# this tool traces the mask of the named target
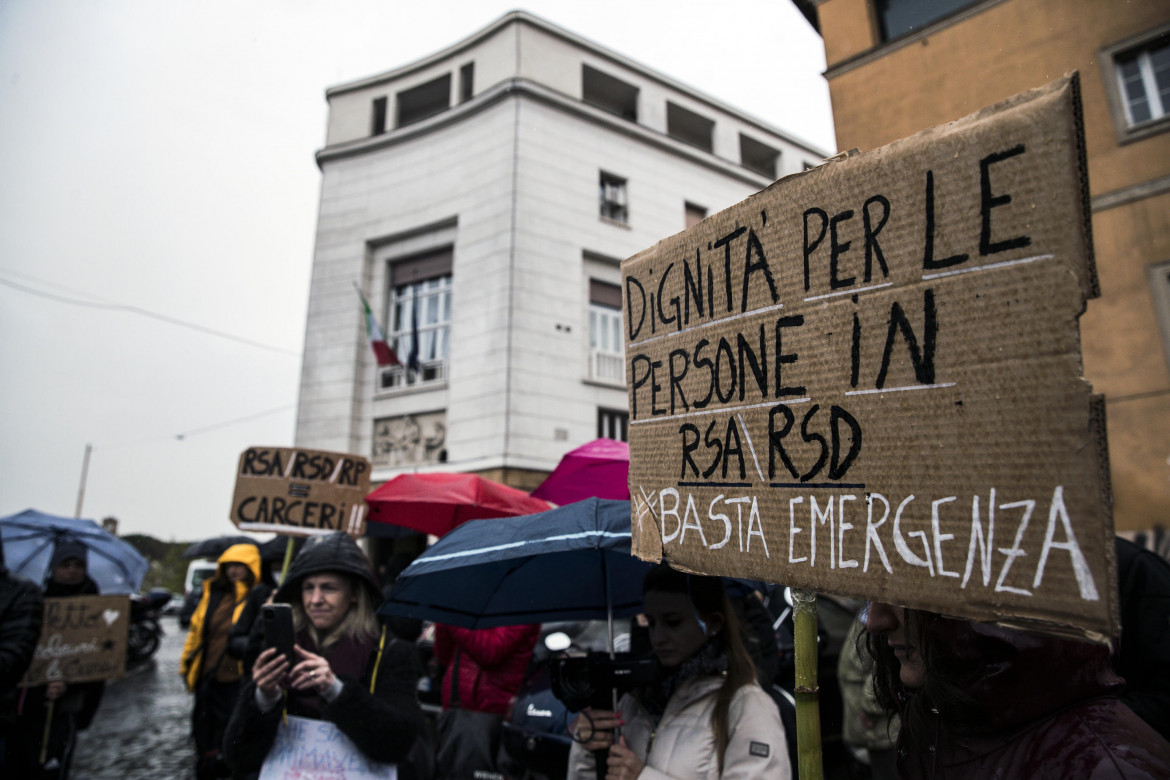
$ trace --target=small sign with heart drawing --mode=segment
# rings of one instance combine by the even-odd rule
[[[129,597],[125,595],[46,598],[41,635],[28,671],[20,685],[40,685],[54,680],[69,683],[116,678],[124,674],[130,609]]]

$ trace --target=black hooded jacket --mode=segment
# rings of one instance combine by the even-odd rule
[[[276,602],[293,603],[299,600],[302,580],[307,576],[328,572],[338,572],[355,576],[367,589],[375,607],[380,603],[382,596],[378,580],[368,559],[355,541],[343,532],[334,532],[309,539],[294,559],[275,597]]]
[[[368,758],[385,763],[399,763],[399,776],[407,780],[416,776],[407,762],[408,755],[425,726],[416,696],[419,673],[413,645],[382,634],[359,680],[340,676],[344,686],[337,699],[326,704],[321,717],[337,726]],[[378,583],[368,560],[356,543],[345,534],[340,532],[312,538],[296,557],[275,597],[276,602],[292,603],[300,598],[301,582],[309,575],[332,572],[354,575],[370,592],[372,604],[377,605],[381,597]],[[239,772],[258,771],[275,740],[283,708],[279,706],[263,713],[255,701],[255,685],[250,681],[239,697],[225,734],[224,755],[230,765]]]
[[[23,577],[11,573],[4,564],[0,548],[0,734],[11,727],[15,719],[18,690],[17,686],[30,665],[41,628],[43,616],[43,600],[41,592],[33,582]]]
[[[910,740],[905,721],[898,741],[900,778],[1029,778],[1170,778],[1170,745],[1119,700],[1122,682],[1110,669],[1108,646],[1026,633],[993,625],[933,616],[923,626],[925,641],[934,647],[933,657],[946,659],[947,672],[976,706],[964,716],[938,707],[913,750],[906,749]],[[903,690],[903,698],[915,695]]]

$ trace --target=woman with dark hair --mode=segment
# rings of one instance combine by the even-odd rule
[[[243,674],[242,663],[229,652],[230,633],[260,575],[260,556],[258,548],[250,543],[230,546],[218,559],[215,575],[202,583],[203,594],[193,614],[180,662],[180,672],[196,699],[191,722],[196,748],[196,780],[228,776],[228,769],[221,756],[223,734],[232,711]]]
[[[368,558],[346,533],[337,532],[311,538],[294,560],[273,600],[292,605],[296,661],[291,663],[274,648],[265,648],[254,661],[251,681],[241,693],[227,730],[223,748],[228,762],[237,772],[258,772],[270,752],[285,714],[333,724],[366,759],[384,764],[398,763],[398,777],[413,778],[413,767],[403,763],[424,726],[415,694],[419,673],[413,645],[393,638],[377,622],[374,610],[382,595]]]
[[[591,778],[599,776],[592,751],[609,750],[605,776],[611,780],[705,779],[743,777],[791,778],[793,772],[788,759],[784,729],[775,703],[757,683],[755,669],[741,639],[739,626],[720,579],[676,572],[664,563],[649,571],[644,582],[644,611],[648,621],[651,647],[662,669],[658,683],[623,696],[616,712],[586,710],[576,722],[569,764],[570,778]],[[620,735],[615,744],[612,730],[620,728]]]
[[[1091,777],[1170,778],[1170,745],[1118,699],[1124,682],[1109,669],[1109,646],[1022,632],[990,624],[946,618],[933,613],[870,602],[867,617],[870,650],[875,662],[875,694],[887,712],[901,715],[901,726],[896,745],[900,778],[1086,778]]]

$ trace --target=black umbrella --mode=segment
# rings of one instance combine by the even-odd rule
[[[289,536],[279,535],[272,539],[259,545],[261,560],[266,563],[270,563],[283,561],[285,557],[287,549]],[[305,541],[305,537],[293,537],[294,541],[294,548],[293,557],[299,552]]]
[[[239,544],[250,544],[259,546],[255,540],[245,535],[225,535],[205,539],[193,543],[186,548],[182,554],[182,558],[187,559],[205,558],[217,559],[231,546]]]

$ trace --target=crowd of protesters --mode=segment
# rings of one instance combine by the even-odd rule
[[[384,768],[407,780],[503,777],[497,766],[501,726],[530,666],[539,625],[472,630],[436,625],[434,654],[443,668],[442,713],[434,729],[418,704],[418,627],[376,615],[386,591],[359,545],[343,532],[308,539],[277,588],[254,545],[235,545],[221,555],[192,618],[179,669],[194,699],[192,729],[195,778],[259,778],[269,762],[285,760],[310,723],[334,745],[340,739],[373,777]],[[866,756],[867,777],[972,778],[1170,777],[1170,566],[1162,558],[1117,540],[1123,634],[1110,647],[962,620],[874,601],[867,603],[846,639],[839,667],[845,707],[844,740]],[[721,579],[682,573],[661,563],[644,580],[642,645],[657,660],[658,678],[623,695],[615,709],[588,708],[572,721],[567,777],[651,780],[798,776],[791,755],[792,729],[766,688],[775,671],[768,619],[757,619],[751,598],[729,598]],[[101,699],[103,682],[19,687],[39,635],[43,598],[95,594],[83,545],[57,544],[42,588],[0,569],[0,776],[66,779],[77,732],[90,725]],[[292,658],[265,643],[259,615],[268,603],[289,605],[295,642]]]

